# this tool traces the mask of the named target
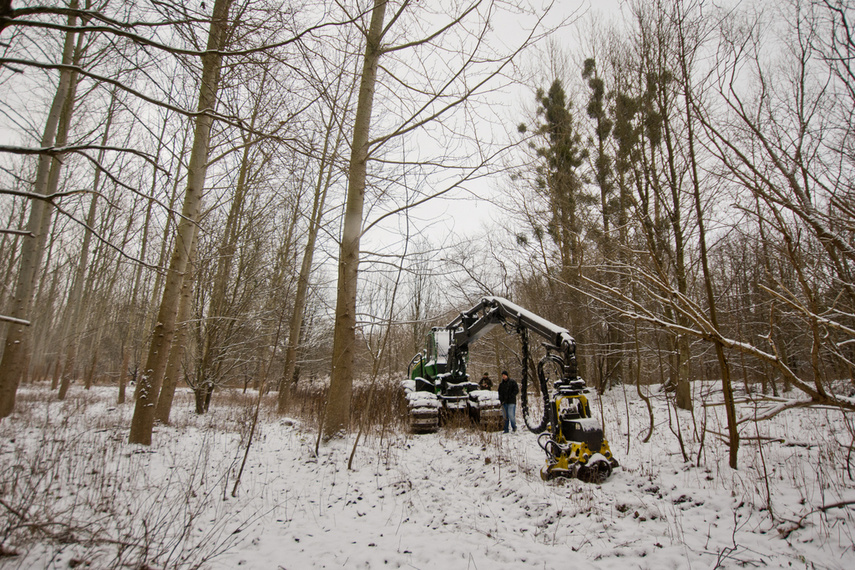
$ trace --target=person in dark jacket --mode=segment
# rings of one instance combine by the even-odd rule
[[[482,377],[479,383],[479,389],[484,390],[492,390],[492,381],[490,377],[488,372],[484,372]]]
[[[517,382],[509,377],[507,371],[501,373],[501,381],[498,387],[498,395],[502,408],[504,420],[504,425],[503,429],[504,433],[508,433],[510,426],[514,433],[517,429],[515,417],[517,395],[519,391]]]

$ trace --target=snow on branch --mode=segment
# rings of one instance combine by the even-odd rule
[[[24,230],[18,230],[7,228],[0,228],[0,233],[10,235],[14,235],[28,237],[35,237],[31,232]]]
[[[30,321],[9,316],[0,314],[0,321],[27,326],[31,325]]]
[[[582,275],[581,279],[600,293],[562,282],[553,276],[548,276],[575,291],[614,310],[624,318],[636,321],[643,321],[679,334],[687,334],[707,341],[720,343],[723,347],[750,355],[769,364],[779,371],[798,389],[809,396],[812,405],[829,405],[849,410],[855,410],[855,399],[820,392],[801,379],[778,355],[767,352],[749,343],[739,341],[728,337],[712,326],[708,319],[701,317],[703,312],[684,296],[680,295],[665,283],[651,275],[644,276],[652,283],[662,288],[663,293],[662,298],[668,297],[672,307],[686,315],[698,328],[684,326],[655,314],[650,310],[624,292]],[[644,283],[633,277],[633,282],[644,288]]]

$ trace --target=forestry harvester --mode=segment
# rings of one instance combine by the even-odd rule
[[[538,434],[538,443],[546,454],[546,466],[540,471],[544,481],[556,477],[574,477],[593,482],[600,482],[606,479],[617,465],[598,421],[592,417],[585,382],[578,375],[574,340],[568,331],[503,298],[489,296],[445,326],[432,328],[428,336],[426,348],[412,359],[408,368],[408,377],[403,383],[408,405],[408,419],[411,430],[416,433],[435,432],[443,420],[453,414],[465,414],[486,428],[498,428],[502,418],[497,392],[478,389],[478,385],[470,380],[466,370],[470,345],[499,325],[520,336],[522,348],[521,403],[526,425],[532,433]],[[536,378],[529,380],[529,333],[541,336],[546,353],[537,364]]]

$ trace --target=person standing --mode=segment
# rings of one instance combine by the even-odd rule
[[[502,371],[501,376],[501,381],[498,387],[498,393],[500,402],[502,406],[504,421],[503,433],[509,433],[509,426],[515,433],[517,429],[515,417],[517,395],[519,391],[517,382],[509,377],[507,371]]]
[[[488,372],[484,372],[482,377],[479,383],[479,389],[484,390],[492,390],[492,381],[490,377]]]

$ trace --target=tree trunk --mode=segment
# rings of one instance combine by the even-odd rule
[[[142,311],[142,331],[148,331],[152,329],[156,315],[155,307],[159,307],[158,299],[162,297],[164,272],[156,271],[154,279],[154,283],[151,289],[150,302],[146,303]],[[184,156],[187,150],[187,140],[189,132],[182,139],[182,147],[176,167],[176,171],[168,205],[168,212],[174,212],[179,195],[179,189],[182,179],[180,175]],[[170,243],[173,233],[174,215],[168,215],[161,236],[161,246],[156,265],[163,268],[169,255],[169,247],[175,243]],[[147,239],[148,227],[155,201],[151,199],[148,204],[144,234],[144,240]],[[156,184],[157,171],[155,167],[152,176],[151,194],[153,197]],[[134,401],[138,397],[140,382],[137,382],[134,394]],[[146,245],[145,240],[141,245],[141,251],[145,251]],[[138,361],[135,361],[135,371],[139,368]],[[164,119],[164,129],[167,123]],[[143,268],[139,268],[140,273]]]
[[[335,121],[335,113],[333,108],[327,127],[320,164],[306,243],[295,293],[293,310],[291,318],[282,379],[277,400],[277,413],[284,414],[288,407],[291,391],[296,383],[297,371],[297,352],[302,336],[305,311],[316,240],[320,228],[322,215],[328,190],[331,184],[334,163],[342,134],[344,121],[341,122],[331,154],[329,148],[332,127]]]
[[[61,359],[57,356],[54,363],[53,369],[53,373],[51,379],[50,391],[56,390],[59,384],[59,380],[61,373]]]
[[[177,319],[177,331],[171,349],[162,388],[157,401],[156,414],[156,419],[164,424],[168,424],[175,392],[179,379],[181,365],[185,351],[189,327],[188,323],[192,309],[193,287],[195,279],[195,264],[197,243],[198,239],[194,239],[191,256],[185,278],[182,286],[181,299]]]
[[[217,263],[207,316],[205,320],[201,360],[197,382],[204,384],[213,378],[218,378],[217,370],[222,356],[225,338],[224,325],[228,307],[226,301],[235,253],[237,249],[240,229],[252,161],[251,153],[253,146],[249,140],[250,134],[245,134],[242,156],[237,181],[217,253]],[[261,103],[257,101],[250,122],[250,130],[254,130],[260,109]],[[259,89],[263,89],[266,82],[267,75],[266,70]]]
[[[63,328],[68,331],[68,338],[63,338],[62,342],[67,345],[58,399],[63,400],[75,375],[76,361],[81,325],[83,283],[88,264],[92,233],[90,229],[94,226],[96,220],[98,192],[100,184],[101,170],[96,167],[93,184],[93,193],[87,215],[80,255],[68,299],[67,323],[63,323]],[[106,147],[113,118],[116,100],[116,93],[114,89],[107,115],[104,133],[102,137],[101,145]],[[98,156],[98,163],[103,164],[105,152],[102,148]]]
[[[700,192],[700,186],[694,140],[693,117],[693,102],[683,26],[683,14],[678,14],[680,62],[684,85],[687,126],[687,137],[695,213],[697,217],[699,246],[710,320],[714,335],[718,334],[717,308],[708,261],[708,253]],[[739,435],[730,375],[730,368],[721,342],[714,336],[714,344],[722,378],[722,385],[729,435],[729,466],[736,470],[739,445]],[[678,13],[683,5],[678,4]]]
[[[147,323],[150,311],[146,308],[139,308],[137,304],[142,286],[142,276],[143,266],[138,264],[135,274],[129,302],[130,311],[129,318],[123,342],[123,365],[120,371],[120,390],[124,390],[127,384],[129,366],[133,357],[135,370],[138,362],[132,340],[137,333],[140,322]],[[150,197],[146,206],[142,237],[140,243],[138,258],[142,260],[146,260],[149,242],[149,231],[154,199]],[[160,158],[168,122],[164,119],[158,139],[159,143],[152,173],[152,182],[149,195],[154,196],[156,188]],[[166,246],[169,240],[172,216],[166,218],[163,232],[162,246],[157,262],[157,267],[162,267],[166,256]],[[172,212],[178,190],[182,161],[177,159],[176,171],[173,175],[174,181],[169,201],[169,210]],[[155,304],[156,294],[160,287],[160,272],[156,272],[156,281],[152,290],[153,300],[151,305]],[[182,157],[186,154],[187,134],[182,135],[182,146],[177,156]],[[142,330],[149,330],[146,323]],[[135,389],[134,400],[138,396]],[[123,395],[119,404],[124,402]]]
[[[10,276],[14,274],[14,270],[18,260],[19,244],[22,238],[20,234],[11,235],[4,232],[0,238],[0,262],[2,262],[2,271],[4,275]],[[6,222],[5,227],[11,228],[16,227],[22,227],[26,219],[26,209],[21,203],[13,203],[9,210],[9,216]],[[7,286],[0,289],[0,307],[6,308],[9,292]],[[0,343],[4,343],[5,327],[0,327]],[[3,345],[0,345],[0,358],[2,358]]]
[[[96,335],[96,341],[93,347],[89,366],[84,378],[84,390],[90,390],[94,382],[96,372],[99,359],[99,352],[97,348],[100,341],[100,335]]]
[[[175,325],[183,280],[196,230],[201,208],[213,118],[210,113],[216,106],[222,59],[221,52],[224,46],[231,0],[217,0],[214,6],[206,53],[201,57],[203,65],[198,106],[199,114],[196,119],[194,141],[188,168],[188,177],[183,206],[160,306],[147,359],[140,378],[137,398],[129,436],[129,442],[150,445],[155,415],[155,407],[166,367]]]
[[[122,348],[122,360],[120,366],[118,385],[118,389],[117,404],[120,405],[125,403],[126,397],[126,389],[128,376],[127,371],[130,361],[130,357],[131,351],[124,346]]]
[[[369,133],[378,66],[382,53],[381,44],[387,0],[374,0],[370,26],[366,39],[365,52],[355,119],[348,178],[348,189],[339,261],[338,284],[330,387],[324,415],[323,436],[325,441],[342,436],[348,427],[352,392],[355,337],[356,333],[356,305],[360,239],[362,230],[363,209],[369,145]]]
[[[20,264],[10,316],[25,321],[30,318],[36,274],[42,262],[53,209],[52,204],[44,200],[35,199],[31,201],[27,230],[33,236],[24,239],[21,250]],[[0,417],[7,417],[14,409],[17,389],[26,369],[30,332],[27,325],[15,323],[10,325],[0,366]],[[58,123],[69,96],[73,73],[64,69],[60,74],[59,83],[46,122],[41,142],[43,148],[53,147],[56,140]],[[60,161],[44,154],[39,156],[36,178],[33,190],[34,194],[47,195],[52,163]],[[75,45],[75,33],[71,31],[66,33],[62,62],[67,65],[71,64]],[[76,15],[68,16],[68,26],[72,28],[76,25]],[[71,0],[70,9],[77,9],[77,0]]]
[[[681,190],[675,163],[677,151],[674,147],[669,112],[669,104],[667,98],[667,89],[663,89],[661,104],[663,118],[664,138],[667,153],[666,157],[669,171],[670,204],[671,210],[668,215],[674,237],[674,267],[677,290],[682,296],[688,296],[688,287],[687,270],[685,262],[686,249],[681,209]],[[677,348],[676,352],[677,364],[675,368],[677,372],[676,385],[676,406],[681,409],[691,410],[693,405],[689,380],[691,352],[688,337],[684,334],[679,334],[676,340]],[[676,321],[680,326],[689,327],[690,323],[680,310],[675,310]]]

